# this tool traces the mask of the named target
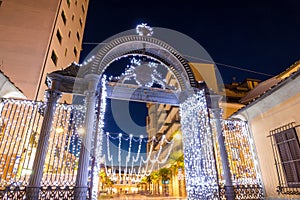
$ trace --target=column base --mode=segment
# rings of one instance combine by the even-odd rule
[[[35,187],[27,186],[26,189],[26,199],[31,200],[37,200],[39,199],[40,187]]]
[[[224,186],[225,190],[225,196],[227,200],[234,200],[235,198],[234,186]]]
[[[88,187],[75,187],[74,192],[74,194],[75,200],[86,200],[88,193]]]

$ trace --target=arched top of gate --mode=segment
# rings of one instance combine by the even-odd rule
[[[137,35],[126,35],[119,37],[115,38],[105,43],[105,45],[99,45],[98,50],[97,47],[92,51],[94,55],[90,62],[82,67],[78,75],[82,77],[87,74],[97,74],[101,76],[110,63],[120,58],[131,55],[139,55],[148,57],[159,61],[165,65],[174,75],[178,82],[180,86],[181,91],[185,91],[197,86],[197,82],[194,75],[192,70],[187,61],[177,50],[167,43],[163,41],[151,36]]]

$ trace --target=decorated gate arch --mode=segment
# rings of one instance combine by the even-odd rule
[[[89,173],[91,173],[92,181],[94,176],[98,176],[100,164],[103,129],[103,114],[105,110],[105,98],[123,99],[135,101],[162,103],[180,106],[180,110],[184,147],[184,158],[186,178],[186,187],[188,194],[188,199],[210,199],[219,198],[221,192],[228,199],[234,199],[234,192],[228,156],[225,145],[225,139],[222,129],[221,110],[218,105],[220,97],[209,90],[205,83],[197,81],[194,74],[199,73],[192,69],[187,60],[174,48],[165,42],[153,36],[152,28],[143,23],[136,28],[138,34],[127,34],[107,40],[104,45],[98,45],[88,56],[81,66],[73,64],[64,70],[53,72],[47,76],[48,92],[48,101],[45,111],[45,117],[41,131],[40,143],[35,160],[37,164],[33,167],[26,196],[31,199],[38,199],[38,192],[43,173],[44,161],[47,151],[47,144],[57,100],[62,92],[85,96],[85,120],[83,126],[83,130],[74,193],[75,199],[87,199]],[[133,60],[133,66],[129,67],[120,77],[114,77],[110,80],[105,78],[104,73],[108,66],[116,60],[126,56],[141,57],[139,61]],[[156,71],[161,67],[165,68],[176,81],[175,85],[169,83]],[[97,181],[91,184],[90,198],[97,199]],[[218,174],[215,151],[219,152],[222,170],[222,175]],[[224,181],[225,189],[220,190],[219,185],[220,176]],[[214,138],[217,139],[218,146],[216,150]],[[123,84],[129,80],[134,81],[129,84]],[[177,40],[184,35],[177,34]],[[213,139],[214,130],[216,135]]]
[[[189,199],[202,199],[207,198],[212,199],[218,197],[218,182],[216,165],[214,157],[213,140],[210,128],[208,108],[207,100],[211,106],[217,106],[220,99],[210,98],[207,88],[196,81],[194,74],[187,60],[175,49],[168,44],[152,36],[153,32],[149,26],[143,24],[136,27],[138,35],[126,35],[110,40],[102,47],[95,48],[92,53],[94,55],[89,55],[85,62],[78,72],[74,87],[74,91],[79,92],[85,92],[81,89],[87,90],[86,97],[87,112],[86,119],[86,135],[83,142],[87,148],[82,149],[80,157],[77,185],[83,188],[87,181],[88,176],[86,171],[79,169],[87,169],[91,143],[93,125],[89,121],[94,121],[95,97],[100,80],[109,64],[118,59],[128,55],[142,56],[144,60],[132,67],[121,77],[116,81],[122,84],[131,74],[139,87],[147,91],[148,96],[142,97],[139,95],[135,95],[139,89],[137,88],[129,92],[128,100],[150,101],[160,103],[167,103],[180,106],[183,136],[184,140],[184,156],[187,190]],[[232,186],[230,171],[223,136],[219,135],[219,144],[222,156],[224,177],[226,182],[226,186]],[[157,68],[157,65],[163,65],[172,75],[176,81],[178,86],[169,85],[153,70]],[[164,94],[162,98],[158,92],[151,89],[155,81],[167,92],[159,90]],[[116,88],[112,89],[111,96],[118,96],[123,87],[119,86]],[[228,198],[233,198],[233,191],[228,188]],[[82,80],[89,82],[87,88],[83,87]],[[156,66],[153,65],[149,59],[154,60]],[[218,107],[210,107],[214,110],[219,108]],[[93,184],[96,192],[97,185]],[[156,76],[162,79],[155,79]],[[122,99],[126,98],[124,94]],[[195,120],[191,123],[191,119]],[[220,120],[218,126],[220,127]]]

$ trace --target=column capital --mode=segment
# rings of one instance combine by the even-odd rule
[[[210,108],[213,109],[219,109],[219,104],[222,98],[222,96],[217,94],[211,94],[207,97],[210,98]]]
[[[100,79],[100,75],[96,74],[87,74],[83,77],[88,81],[93,81],[91,80],[96,81],[98,82]]]
[[[84,76],[84,80],[85,78],[88,83],[88,88],[87,88],[89,91],[94,90],[96,90],[98,84],[100,79],[100,75],[96,74],[88,74]]]
[[[47,89],[45,92],[45,97],[47,102],[57,101],[61,96],[63,94],[59,91],[54,89]]]

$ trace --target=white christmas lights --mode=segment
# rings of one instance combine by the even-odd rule
[[[180,105],[181,125],[183,136],[185,172],[188,196],[188,199],[212,199],[218,194],[217,173],[215,165],[214,153],[212,142],[212,136],[210,128],[208,113],[204,89],[188,98],[184,103]]]
[[[99,180],[98,176],[100,172],[101,168],[101,161],[103,158],[102,153],[103,155],[103,140],[104,130],[103,132],[104,124],[104,120],[106,108],[106,100],[107,96],[106,89],[106,79],[108,78],[104,74],[101,80],[101,94],[99,103],[98,101],[98,106],[100,106],[99,120],[95,123],[98,123],[98,128],[97,132],[98,136],[94,138],[97,138],[96,145],[94,148],[96,148],[95,157],[95,163],[93,172],[95,173],[93,175],[94,179],[94,183],[92,187],[92,198],[96,200],[98,195],[98,188]],[[90,58],[93,59],[93,58],[94,57]]]
[[[157,163],[161,164],[166,162],[170,155],[175,140],[168,141],[164,136],[159,142],[160,148],[158,152],[154,156],[154,158],[151,158],[152,153],[154,148],[154,142],[159,141],[154,137],[150,139],[145,138],[141,135],[139,139],[135,139],[132,135],[125,137],[124,134],[119,134],[115,137],[111,134],[107,132],[106,134],[107,148],[107,158],[110,163],[110,166],[107,165],[106,156],[105,157],[105,170],[108,176],[113,180],[118,181],[122,180],[122,177],[126,177],[132,181],[136,182],[140,181],[143,177],[150,175],[154,167]],[[110,140],[118,141],[118,160],[117,158],[118,166],[118,170],[119,172],[117,177],[115,171],[115,167],[113,164],[113,157],[111,154]],[[150,150],[145,160],[141,155],[140,157],[141,146],[143,142],[151,142]],[[125,157],[125,166],[122,166],[123,162],[121,151],[121,146],[122,141],[129,141],[128,149],[127,154]],[[138,143],[138,150],[135,157],[131,150],[133,143]],[[163,148],[168,148],[168,152],[162,160],[160,160],[161,154]],[[130,160],[131,160],[131,169],[128,168]],[[134,164],[140,161],[138,167]],[[111,172],[107,169],[110,168]]]
[[[153,34],[153,29],[145,23],[143,23],[136,26],[136,31],[138,35],[143,36],[152,36]]]
[[[230,167],[232,174],[233,185],[261,185],[260,180],[256,168],[255,155],[253,151],[253,147],[251,144],[251,137],[248,130],[246,122],[239,120],[223,120],[223,133],[225,137],[226,146],[230,163]]]

